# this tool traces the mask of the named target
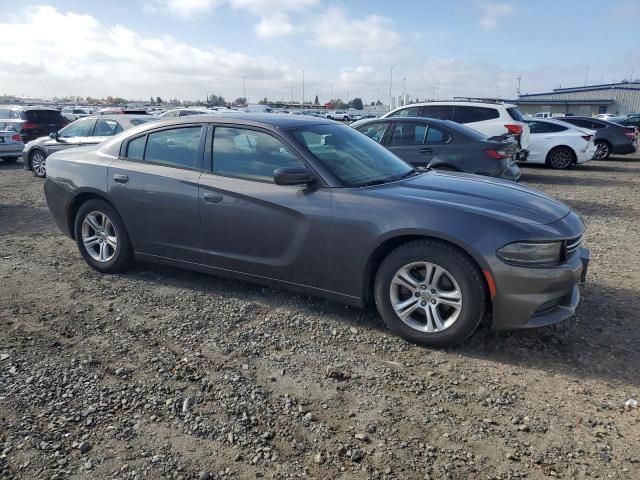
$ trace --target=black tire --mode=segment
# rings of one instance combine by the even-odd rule
[[[384,259],[377,272],[374,290],[376,305],[381,316],[391,331],[412,342],[431,347],[446,347],[455,345],[463,341],[474,332],[484,317],[486,310],[487,294],[481,271],[472,259],[459,249],[449,244],[435,240],[420,240],[407,243],[395,249]],[[401,268],[415,262],[430,262],[447,270],[455,279],[461,291],[461,307],[459,315],[452,325],[442,331],[429,333],[417,330],[406,324],[396,313],[392,305],[391,298],[392,279]]]
[[[78,210],[76,215],[74,227],[75,237],[78,248],[82,256],[89,265],[96,270],[105,273],[114,273],[123,271],[130,267],[133,259],[133,252],[124,223],[115,209],[108,203],[103,200],[97,199],[92,199],[82,204]],[[83,223],[88,216],[96,212],[106,216],[112,225],[117,241],[115,248],[110,247],[113,251],[112,257],[106,261],[98,261],[91,256],[83,241]]]
[[[576,157],[574,151],[567,147],[561,146],[552,149],[548,154],[546,160],[547,165],[555,169],[567,169],[571,167],[575,164]]]
[[[608,142],[603,140],[598,140],[600,141],[595,142],[596,148],[597,148],[596,153],[593,158],[595,160],[607,160],[611,153],[611,146]]]
[[[34,149],[29,155],[29,166],[35,176],[39,178],[46,178],[46,154],[42,151],[38,149]]]

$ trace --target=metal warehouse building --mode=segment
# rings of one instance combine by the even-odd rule
[[[538,112],[567,113],[590,116],[601,113],[626,114],[632,112],[640,112],[640,82],[626,82],[570,88],[558,88],[546,93],[520,95],[518,99],[510,102],[518,104],[522,114],[534,114]]]

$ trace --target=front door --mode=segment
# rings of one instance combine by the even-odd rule
[[[200,241],[200,223],[198,199],[198,182],[201,175],[201,164],[206,125],[185,125],[185,126],[156,130],[131,139],[123,148],[120,158],[112,163],[108,169],[109,194],[126,226],[134,251],[156,256],[201,264]]]
[[[206,264],[213,267],[320,288],[329,289],[326,274],[328,270],[327,253],[332,227],[330,190],[322,186],[281,186],[273,182],[274,171],[279,168],[306,165],[290,145],[272,133],[263,130],[241,127],[216,126],[214,130],[212,153],[212,172],[204,173],[200,180],[200,208],[202,223],[202,242]]]
[[[48,154],[52,154],[52,153],[81,145],[83,140],[90,136],[91,133],[96,122],[96,118],[88,118],[78,120],[67,126],[59,131],[57,139],[48,139],[46,142],[46,147]]]
[[[387,148],[399,157],[415,166],[420,167],[428,166],[434,156],[437,152],[437,147],[430,145],[426,145],[426,140],[428,127],[427,123],[407,120],[403,121],[395,121],[390,133],[386,136],[385,140]]]

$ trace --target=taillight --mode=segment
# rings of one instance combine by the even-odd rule
[[[508,124],[504,126],[508,131],[511,134],[518,135],[522,134],[523,130],[523,129],[522,125],[512,124]]]
[[[583,135],[582,137],[585,141],[590,142],[593,136],[591,135]]]
[[[512,156],[504,151],[502,151],[494,149],[488,149],[486,150],[485,151],[486,155],[490,157],[491,158],[500,160],[509,158]]]
[[[11,140],[15,142],[20,142],[22,141],[22,137],[18,134],[17,133],[13,135],[12,134]]]
[[[23,129],[28,130],[34,129],[38,127],[39,126],[35,123],[29,122],[25,122],[22,126]]]
[[[631,130],[630,129],[626,129],[624,134],[626,136],[632,140],[635,139],[636,135],[636,133],[635,129]]]

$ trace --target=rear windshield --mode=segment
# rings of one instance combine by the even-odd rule
[[[128,114],[142,115],[146,115],[149,113],[145,110],[141,110],[127,109],[123,111],[123,113]]]
[[[51,110],[29,110],[25,112],[26,118],[29,122],[40,123],[68,123],[62,116],[60,112]]]
[[[130,121],[131,124],[136,126],[154,120],[150,115],[150,118],[135,118]]]
[[[513,120],[522,122],[525,120],[524,119],[521,113],[517,107],[512,107],[506,109],[509,114]]]

